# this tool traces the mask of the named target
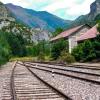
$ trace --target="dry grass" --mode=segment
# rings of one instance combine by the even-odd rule
[[[14,57],[9,60],[10,61],[37,61],[37,57]]]

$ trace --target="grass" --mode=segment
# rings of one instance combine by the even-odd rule
[[[14,57],[9,60],[10,61],[36,61],[37,59],[37,57]]]

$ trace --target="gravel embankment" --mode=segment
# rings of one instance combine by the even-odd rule
[[[83,72],[92,73],[99,74],[100,76],[100,70],[96,70],[88,69],[77,68],[71,67],[65,66],[67,67],[61,66],[53,65],[43,64],[42,64],[34,63],[38,65],[48,66],[54,68],[59,68],[68,70],[77,71]],[[99,68],[98,66],[97,68]]]
[[[0,67],[0,100],[6,100],[6,98],[4,98],[5,96],[10,99],[10,97],[11,99],[9,90],[10,86],[9,83],[11,74],[12,66],[14,63],[10,62]]]
[[[54,75],[54,76],[53,78],[52,73],[44,72],[46,71],[41,71],[37,69],[33,69],[31,68],[33,71],[34,72],[39,76],[49,83],[54,86],[60,90],[68,96],[72,98],[74,100],[100,100],[100,85],[96,85],[91,83],[82,81],[77,79],[75,79],[68,77],[60,75]]]

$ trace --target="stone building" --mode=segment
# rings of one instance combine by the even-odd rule
[[[68,39],[69,45],[69,52],[70,54],[72,50],[76,45],[77,47],[77,37],[81,36],[83,34],[88,31],[91,27],[89,25],[85,24],[86,25],[81,25],[70,29],[63,32],[56,36],[57,37],[51,38],[51,40],[49,41],[53,42],[57,41],[62,38],[66,39],[67,41]]]

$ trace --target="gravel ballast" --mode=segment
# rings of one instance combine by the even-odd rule
[[[31,70],[37,74],[39,76],[52,85],[60,90],[68,96],[72,98],[74,100],[100,100],[100,85],[96,85],[91,83],[76,79],[60,75],[58,75],[50,73],[43,71],[39,71],[41,70],[31,68]]]
[[[10,90],[10,84],[9,86],[10,81],[11,71],[12,71],[12,67],[14,63],[10,62],[0,67],[0,100],[1,100],[11,99],[10,93],[9,88]]]

